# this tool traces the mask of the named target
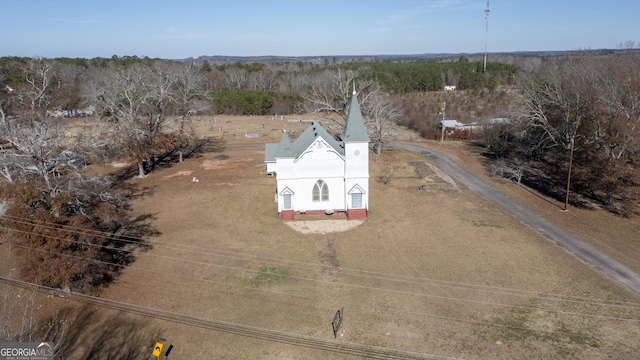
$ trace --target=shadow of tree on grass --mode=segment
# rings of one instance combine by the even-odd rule
[[[562,181],[551,176],[544,170],[544,164],[537,162],[528,162],[524,165],[524,171],[520,181],[520,184],[523,189],[557,207],[563,210],[566,197],[566,181]],[[479,141],[473,141],[465,144],[465,150],[479,155],[481,163],[488,174],[492,174],[492,170],[500,160],[495,154],[491,152]],[[587,209],[593,207],[592,203],[582,195],[578,193],[570,191],[569,202],[574,207]],[[509,179],[507,176],[503,178]]]
[[[71,319],[67,335],[64,340],[61,359],[94,359],[98,360],[127,359],[146,359],[150,357],[155,342],[162,340],[162,332],[160,328],[151,324],[151,320],[143,317],[127,314],[123,312],[107,310],[90,305],[86,305],[75,309],[67,308],[61,316]]]

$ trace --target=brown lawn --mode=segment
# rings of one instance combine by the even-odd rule
[[[153,225],[162,235],[148,239],[154,249],[142,254],[101,296],[110,299],[212,319],[332,340],[331,321],[337,309],[344,307],[345,319],[337,341],[408,350],[420,354],[472,359],[555,358],[634,358],[640,349],[640,299],[612,281],[432,167],[428,159],[418,154],[386,148],[380,157],[371,156],[370,211],[367,221],[346,231],[330,231],[342,221],[317,226],[324,232],[301,232],[279,220],[274,202],[275,180],[264,175],[263,150],[233,146],[278,142],[283,127],[296,133],[307,127],[296,119],[220,117],[199,120],[199,134],[223,135],[227,148],[219,152],[205,153],[129,181],[137,186],[153,188],[152,193],[134,203],[137,213],[154,215]],[[638,272],[638,221],[614,217],[600,210],[561,211],[560,205],[505,180],[487,177],[481,166],[477,148],[459,143],[420,142],[446,153],[511,197],[532,208]],[[142,332],[151,346],[157,339],[174,346],[170,359],[344,359],[344,355],[177,324],[129,315],[118,315],[146,322]],[[339,215],[295,220],[303,227],[311,227],[301,221],[343,220]],[[417,141],[416,135],[400,129],[395,141]],[[258,134],[258,138],[245,138],[245,134]],[[390,179],[387,185],[378,180],[382,177]],[[106,311],[107,318],[117,315]]]

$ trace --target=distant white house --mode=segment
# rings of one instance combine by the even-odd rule
[[[296,214],[312,214],[345,212],[348,219],[366,219],[369,203],[369,166],[368,151],[370,141],[355,92],[353,93],[341,141],[335,139],[315,120],[292,144],[287,133],[283,132],[280,143],[265,144],[265,160],[267,173],[276,176],[276,197],[278,212],[282,220],[293,220]]]
[[[466,124],[462,123],[457,120],[441,120],[438,126],[438,130],[443,128],[448,129],[461,128],[466,126]]]
[[[443,120],[438,124],[437,129],[441,131],[444,128],[447,132],[451,130],[453,131],[458,130],[469,130],[473,132],[479,131],[489,126],[500,124],[508,123],[510,119],[506,118],[492,118],[490,119],[480,120],[472,123],[466,124],[461,122],[457,120]]]

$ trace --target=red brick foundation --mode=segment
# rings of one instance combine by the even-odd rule
[[[361,209],[348,209],[347,212],[347,219],[350,220],[362,220],[367,218],[367,210],[363,208]]]
[[[295,211],[291,210],[284,210],[279,213],[281,220],[286,221],[290,221],[295,220],[296,217],[312,216],[323,215],[330,217],[342,217],[346,215],[346,220],[362,220],[367,218],[367,209],[350,209],[346,211],[340,210],[341,211],[336,210],[331,214],[327,214],[325,210],[310,210],[302,212]]]
[[[287,221],[294,220],[294,211],[292,210],[282,210],[280,214],[281,220],[283,220]]]

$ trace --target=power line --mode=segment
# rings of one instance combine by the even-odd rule
[[[375,309],[382,310],[386,312],[390,311],[420,316],[438,318],[443,320],[463,322],[487,326],[509,328],[543,333],[558,334],[556,335],[585,337],[594,338],[591,336],[578,333],[563,333],[532,329],[523,327],[511,326],[501,324],[489,323],[463,319],[444,317],[436,315],[417,312],[409,312],[386,308],[382,309],[373,307]],[[620,318],[607,316],[566,312],[557,312],[567,315],[574,315],[594,317],[604,319],[638,322],[634,319]],[[395,291],[393,290],[349,284],[337,284],[343,286],[355,286],[372,290]],[[306,299],[311,299],[311,298],[279,292],[265,291],[287,296],[295,296]],[[204,262],[196,262],[204,265],[229,267],[224,265],[212,264]],[[212,282],[204,279],[194,278],[188,278],[193,281],[206,282]],[[315,279],[301,278],[307,280],[328,283],[332,285],[332,282],[322,281]],[[421,296],[425,294],[406,292],[399,292],[405,294]],[[156,272],[163,275],[176,276],[174,273]],[[236,284],[220,283],[216,283],[229,286],[237,286]],[[95,260],[75,256],[78,258],[89,261],[97,261]],[[445,298],[446,299],[465,301],[467,299]],[[515,306],[516,308],[537,309],[532,307],[519,307]],[[179,261],[186,261],[191,262],[191,260],[179,259],[175,259]],[[243,268],[231,267],[230,268],[242,270],[247,270]],[[139,268],[134,270],[149,271],[149,270]],[[350,304],[354,306],[365,306],[361,304]],[[484,302],[484,304],[493,305],[497,304]],[[63,256],[68,256],[70,255],[58,253]],[[107,264],[112,264],[114,263],[101,262]],[[386,279],[389,280],[396,281],[396,279]]]
[[[440,320],[460,322],[484,326],[503,328],[518,330],[529,331],[538,333],[558,335],[585,338],[595,338],[592,336],[581,333],[559,332],[529,328],[521,326],[492,323],[449,317],[420,312],[398,310],[391,308],[384,308],[384,309],[368,306],[371,309],[383,310],[385,312],[403,313],[409,315],[426,317],[440,319]],[[167,273],[144,269],[138,269],[136,270],[171,276],[193,281],[213,283],[229,286],[239,286],[231,284],[196,278],[182,276],[171,273]],[[252,290],[293,297],[309,300],[314,300],[315,298],[267,290],[251,288]],[[619,318],[595,315],[591,315],[593,317],[610,320],[617,320],[637,322],[640,320]],[[341,301],[341,305],[347,305],[357,307],[368,307],[361,303],[348,303]],[[78,258],[80,257],[59,253],[55,253],[59,255]],[[102,261],[88,259],[84,260],[101,263],[105,263]],[[54,289],[58,291],[66,294],[67,292],[58,289]],[[581,315],[579,314],[564,314],[567,315]],[[8,279],[1,276],[0,279]],[[46,252],[52,252],[45,250],[40,250]]]
[[[636,303],[616,301],[612,300],[580,297],[568,297],[564,295],[557,295],[541,294],[537,292],[516,289],[488,287],[483,285],[449,282],[442,284],[424,283],[424,281],[441,281],[390,274],[370,272],[354,269],[341,269],[336,269],[340,275],[354,276],[412,284],[450,288],[459,290],[472,291],[531,298],[550,301],[571,302],[581,304],[637,309],[640,304]],[[258,272],[259,271],[211,263],[165,256],[157,254],[142,253],[132,250],[108,247],[104,245],[86,243],[75,240],[58,237],[48,236],[54,239],[130,253],[137,255],[150,256],[202,265],[222,267],[238,270]],[[313,264],[270,258],[265,258],[270,262],[280,263],[295,268],[316,271],[327,267],[323,265],[319,265],[314,269],[309,266]],[[202,254],[203,250],[216,252],[220,252],[219,250],[208,248],[185,245],[186,250],[169,243],[155,242],[155,245],[171,249]],[[239,253],[221,251],[225,253],[230,253],[235,256],[208,254],[224,258],[229,258],[237,260],[247,260],[243,256],[250,256],[252,260],[266,261],[264,257]],[[272,274],[276,276],[287,277],[310,281],[321,281],[313,279],[280,274]],[[135,241],[123,240],[123,242],[137,244]],[[462,301],[471,301],[473,300],[458,299]],[[341,284],[347,286],[358,286],[347,284]],[[28,233],[20,230],[12,231]],[[96,231],[90,231],[87,233],[96,233]],[[502,304],[493,304],[499,306]]]
[[[423,359],[428,358],[451,359],[460,359],[455,357],[396,349],[380,346],[340,341],[288,332],[198,316],[151,307],[144,306],[103,298],[72,292],[64,292],[58,289],[8,278],[0,277],[0,279],[12,285],[44,291],[51,292],[73,300],[152,318],[229,333],[241,336],[257,338],[263,340],[282,343],[336,353],[364,356],[375,359]]]
[[[306,281],[321,283],[336,286],[351,287],[369,290],[389,292],[396,294],[413,296],[434,298],[444,300],[473,303],[483,305],[505,307],[519,309],[535,310],[540,309],[535,307],[497,303],[444,296],[404,291],[375,287],[324,280],[315,279],[304,277],[272,273],[271,275]],[[544,311],[549,312],[566,315],[597,318],[620,321],[640,322],[640,319],[614,317],[610,316],[589,314],[557,310],[543,309]],[[42,249],[34,249],[26,246],[13,244],[16,246],[37,251],[51,253],[61,256],[65,256],[69,257],[101,264],[125,268],[125,265],[104,261]],[[198,278],[186,277],[181,276],[174,273],[169,273],[137,268],[137,270],[196,281],[215,283],[220,285],[233,286],[239,286],[235,284],[211,281]],[[214,264],[198,261],[181,259],[180,261],[196,264],[220,267],[236,270],[260,273],[261,271],[248,269],[226,265]],[[159,255],[145,254],[145,255],[158,257],[166,259],[174,259],[170,257]],[[532,329],[528,330],[537,331]]]

